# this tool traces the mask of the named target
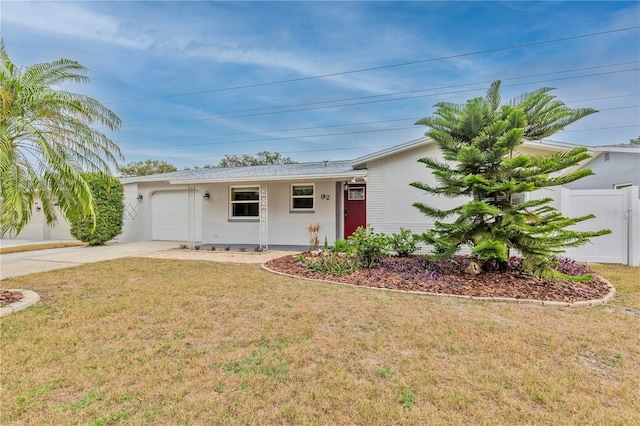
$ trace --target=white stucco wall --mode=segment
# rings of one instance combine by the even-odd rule
[[[367,164],[367,222],[378,232],[383,232],[388,234],[400,232],[400,228],[410,229],[415,233],[425,232],[433,226],[433,219],[422,214],[412,203],[419,202],[443,209],[449,209],[463,204],[467,200],[462,198],[452,199],[427,194],[409,184],[418,181],[433,186],[437,185],[436,181],[430,170],[422,163],[417,160],[424,157],[430,157],[442,160],[442,156],[434,143],[396,154]]]
[[[202,200],[202,237],[200,242],[224,245],[235,244],[260,245],[260,222],[256,217],[248,220],[230,218],[230,186],[266,186],[268,195],[268,245],[309,245],[309,239],[306,228],[309,223],[320,223],[319,239],[322,246],[326,235],[329,245],[334,243],[336,236],[336,203],[341,194],[336,192],[336,181],[326,180],[313,182],[305,181],[293,182],[295,184],[315,184],[314,212],[292,212],[290,208],[292,182],[271,182],[267,183],[251,182],[241,182],[230,184],[206,184],[194,185],[199,197],[207,191],[210,198]],[[137,218],[125,221],[124,229],[120,241],[137,241],[150,240],[152,236],[152,207],[151,200],[155,192],[169,190],[188,189],[187,185],[171,185],[167,182],[163,183],[154,182],[150,183],[141,182],[125,184],[125,206],[137,206]],[[142,201],[136,199],[139,193],[143,196]]]
[[[566,185],[570,189],[613,189],[615,184],[620,184],[629,183],[635,186],[640,186],[640,152],[636,153],[610,152],[608,156],[603,152],[589,162],[584,168],[592,169],[596,176],[589,176]]]
[[[335,183],[331,181],[317,181],[315,187],[314,212],[294,212],[290,210],[291,192],[291,182],[277,182],[261,183],[249,182],[236,184],[232,186],[255,186],[260,185],[261,189],[266,186],[267,191],[268,209],[267,219],[268,241],[269,245],[308,245],[309,239],[305,229],[309,223],[320,223],[319,237],[322,245],[325,235],[331,245],[335,240],[335,204],[336,196]],[[225,245],[234,243],[247,244],[260,244],[260,224],[258,218],[247,220],[230,218],[230,197],[228,184],[217,185],[200,185],[196,186],[201,192],[208,191],[211,198],[203,203],[203,242]],[[294,184],[304,184],[315,183],[301,181]],[[320,198],[324,194],[324,199]]]
[[[41,241],[52,240],[74,240],[69,231],[70,227],[68,222],[56,207],[56,211],[58,220],[55,225],[49,226],[46,222],[45,216],[42,210],[38,211],[37,207],[41,205],[38,201],[33,210],[31,219],[28,224],[24,227],[20,233],[14,236],[6,235],[2,238],[25,240]]]
[[[32,212],[32,215],[30,220],[20,233],[14,236],[6,235],[2,238],[10,238],[22,240],[44,240],[44,213],[41,211],[39,212],[34,208]]]
[[[470,198],[448,198],[425,193],[409,185],[413,182],[420,181],[432,186],[438,185],[432,171],[423,164],[418,162],[419,158],[428,157],[443,161],[442,155],[436,144],[429,144],[392,155],[366,164],[368,170],[367,181],[367,222],[372,225],[377,232],[383,232],[389,234],[399,232],[400,228],[410,229],[415,233],[422,233],[433,227],[433,219],[424,215],[411,204],[418,202],[444,209],[450,209],[468,202]],[[541,189],[525,196],[532,199],[553,198],[549,205],[559,209],[561,200],[561,186]],[[518,151],[527,155],[544,155],[557,150],[546,145],[533,143],[521,146]]]

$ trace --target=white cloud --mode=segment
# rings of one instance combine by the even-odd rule
[[[151,44],[152,40],[146,37],[133,37],[122,30],[120,23],[112,17],[91,11],[74,3],[53,2],[3,2],[3,11],[2,18],[4,24],[11,24],[31,30],[56,35],[73,37],[110,43],[131,48],[146,48]]]
[[[90,9],[90,2],[83,4],[59,2],[3,2],[3,23],[54,36],[63,36],[110,44],[121,47],[149,51],[161,56],[202,58],[224,64],[235,64],[264,67],[289,71],[303,77],[321,75],[344,71],[358,64],[345,62],[345,68],[335,64],[335,57],[330,58],[309,47],[305,50],[295,49],[287,51],[276,48],[269,48],[263,40],[243,36],[239,34],[216,31],[217,23],[210,16],[205,20],[210,31],[202,32],[205,22],[195,17],[191,25],[177,25],[173,22],[152,19],[153,15],[131,13],[118,18]],[[379,94],[392,91],[386,80],[360,74],[335,76],[325,80],[342,87]]]

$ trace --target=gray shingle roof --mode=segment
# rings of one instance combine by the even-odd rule
[[[603,150],[605,150],[613,148],[622,148],[632,150],[640,150],[640,144],[636,144],[627,143],[623,144],[602,145],[600,145],[595,147],[595,148]]]
[[[193,181],[207,182],[249,180],[269,180],[302,178],[306,177],[313,178],[322,178],[362,176],[364,171],[356,171],[350,166],[349,161],[329,161],[327,162],[314,162],[287,164],[253,166],[241,167],[223,167],[196,169],[146,176],[122,178],[122,183],[160,181],[169,181],[173,183],[185,183]]]

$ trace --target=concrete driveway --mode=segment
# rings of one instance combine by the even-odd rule
[[[103,246],[90,246],[59,248],[24,252],[0,255],[0,279],[31,274],[80,265],[82,264],[133,256],[138,256],[179,247],[180,242],[160,241],[146,241],[148,242],[120,243],[115,243]]]

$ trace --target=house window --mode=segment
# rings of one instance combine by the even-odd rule
[[[632,183],[623,183],[619,184],[614,184],[614,189],[621,189],[632,186]]]
[[[291,185],[291,211],[312,211],[314,208],[314,197],[315,189],[313,184],[304,184],[300,185]]]
[[[363,187],[349,187],[348,190],[348,200],[364,200],[365,198],[365,188]]]
[[[253,187],[230,187],[231,218],[248,218],[259,217],[259,199],[260,189],[258,185]]]
[[[513,193],[515,194],[511,194],[511,202],[514,206],[515,205],[521,204],[525,202],[525,194],[523,193]],[[483,202],[493,203],[494,202],[499,202],[507,200],[507,196],[503,195],[498,195],[496,198],[492,197],[487,197],[482,199]]]

